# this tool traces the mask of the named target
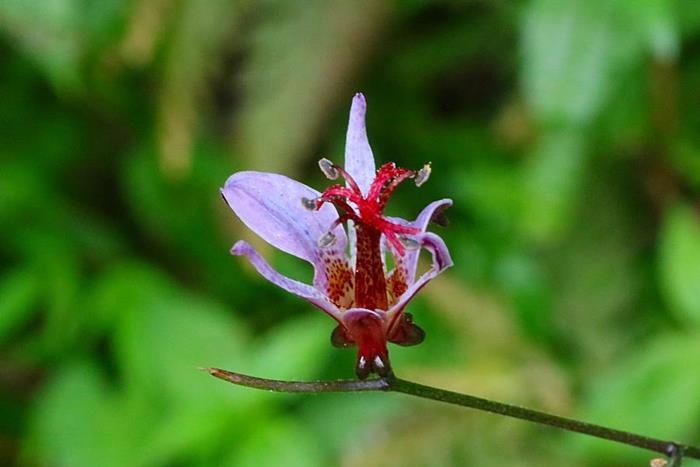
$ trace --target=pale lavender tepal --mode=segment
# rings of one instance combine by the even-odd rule
[[[280,174],[246,171],[232,174],[221,191],[225,200],[240,219],[259,236],[275,247],[311,263],[314,268],[313,284],[306,284],[289,278],[276,271],[245,241],[239,241],[231,249],[232,254],[246,256],[259,273],[271,282],[317,306],[338,322],[331,336],[332,343],[338,347],[358,346],[356,374],[363,379],[373,372],[383,376],[391,373],[387,344],[414,345],[423,341],[424,333],[412,320],[412,316],[404,311],[408,303],[422,287],[453,264],[446,246],[440,237],[425,230],[431,221],[440,222],[442,211],[453,204],[448,198],[432,202],[412,221],[384,216],[383,211],[395,188],[406,179],[413,179],[418,187],[430,176],[430,165],[414,171],[396,167],[394,163],[383,164],[377,171],[365,128],[366,103],[363,94],[356,94],[352,103],[346,139],[344,168],[325,159],[318,162],[323,173],[332,180],[343,178],[346,185],[333,185],[322,193]],[[416,278],[419,253],[422,247],[432,254],[432,264],[426,272]],[[393,256],[394,267],[389,271],[386,260],[389,253]]]

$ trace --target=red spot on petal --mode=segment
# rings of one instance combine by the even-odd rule
[[[407,279],[407,274],[404,266],[399,262],[391,273],[387,276],[387,289],[389,297],[389,306],[395,304],[408,288]]]
[[[325,280],[326,278],[326,293],[329,299],[337,306],[342,309],[346,309],[352,307],[354,302],[354,287],[355,275],[347,261],[344,257],[334,256],[323,256]]]

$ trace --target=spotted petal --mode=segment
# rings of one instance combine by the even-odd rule
[[[393,303],[397,300],[399,295],[403,294],[407,290],[408,286],[414,282],[420,254],[420,249],[410,249],[405,252],[403,256],[398,256],[393,249],[385,237],[383,237],[381,245],[382,251],[382,257],[386,266],[386,253],[391,250],[394,257],[395,266],[387,275],[388,280],[387,285]],[[408,221],[404,219],[395,217],[389,218],[391,222],[405,226],[413,227],[419,229],[421,233],[425,232],[434,216],[435,216],[452,205],[452,200],[448,199],[443,199],[432,202],[424,208],[414,221]]]
[[[345,152],[345,163],[344,168],[354,179],[363,193],[366,195],[375,176],[376,168],[372,151],[368,141],[365,124],[366,106],[365,96],[358,92],[354,97],[352,102],[347,130]]]
[[[329,301],[327,297],[316,288],[285,276],[273,269],[251,245],[244,241],[238,241],[231,250],[232,254],[238,256],[246,256],[255,269],[266,279],[283,289],[306,300],[319,308],[340,322],[341,317],[341,313],[337,307]]]
[[[387,314],[392,325],[395,323],[405,307],[415,295],[426,284],[445,270],[453,265],[449,252],[444,242],[438,235],[428,232],[413,237],[421,243],[421,247],[427,249],[432,255],[432,263],[430,269],[414,282],[409,287],[399,298],[397,302],[390,308]]]
[[[303,184],[281,175],[263,172],[243,171],[230,176],[221,192],[227,203],[241,220],[258,235],[273,246],[316,265],[319,261],[319,252],[318,241],[327,231],[338,216],[334,208],[329,205],[324,205],[317,211],[310,211],[304,208],[301,202],[302,198],[316,198],[321,194]],[[336,238],[335,246],[342,251],[346,243],[346,236],[342,227],[338,226],[332,231]]]

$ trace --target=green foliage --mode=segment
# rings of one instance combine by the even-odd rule
[[[218,189],[235,170],[277,170],[321,189],[327,182],[314,167],[321,155],[341,161],[348,106],[353,92],[364,91],[369,103],[368,130],[377,160],[414,168],[432,160],[434,176],[420,190],[400,186],[389,213],[412,217],[430,200],[451,196],[450,227],[441,230],[457,266],[426,287],[409,309],[428,335],[421,347],[391,348],[393,365],[402,377],[553,411],[651,435],[694,442],[699,436],[698,326],[700,322],[700,101],[699,5],[693,0],[582,0],[357,2],[353,0],[270,1],[66,0],[6,0],[0,3],[0,298],[0,464],[32,467],[274,465],[645,465],[650,457],[641,451],[535,429],[520,423],[384,394],[301,396],[245,390],[216,381],[198,367],[217,366],[273,378],[304,379],[351,377],[354,353],[329,346],[333,320],[264,281],[241,259],[227,254],[235,239],[256,240],[220,200]],[[308,281],[309,265],[257,243],[263,255],[283,272]]]
[[[698,326],[700,322],[700,222],[696,211],[685,205],[679,205],[670,209],[665,220],[662,234],[659,257],[660,282],[672,312],[676,313],[679,319],[685,324]]]
[[[526,92],[536,119],[547,124],[585,126],[601,111],[615,86],[619,84],[617,79],[625,68],[644,58],[644,53],[650,51],[658,58],[666,60],[672,59],[677,55],[678,41],[672,2],[668,0],[653,0],[608,2],[604,0],[575,0],[564,2],[553,0],[534,0],[529,6],[523,22],[523,80]]]
[[[39,280],[32,271],[19,269],[8,273],[2,277],[2,282],[0,282],[0,296],[4,297],[0,308],[0,342],[4,341],[12,332],[16,328],[29,318],[35,308],[35,304],[39,295]]]
[[[696,396],[700,391],[700,373],[688,370],[687,361],[696,361],[700,356],[700,341],[696,332],[685,335],[662,335],[651,341],[633,355],[611,368],[610,374],[592,378],[591,393],[581,413],[587,420],[639,433],[671,439],[678,439],[690,433],[697,433],[697,420],[700,415],[700,402]],[[588,439],[576,440],[580,452],[588,458],[597,459],[601,462],[624,455],[629,448],[612,444],[595,443]],[[629,452],[639,464],[644,464],[645,452]]]

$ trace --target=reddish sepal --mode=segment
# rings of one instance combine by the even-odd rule
[[[355,346],[355,343],[344,326],[342,325],[337,325],[334,329],[331,334],[331,342],[334,347],[339,348],[346,348]]]
[[[391,332],[389,339],[390,342],[403,346],[413,346],[422,343],[425,338],[425,331],[417,325],[413,323],[413,316],[409,313],[403,313]]]

